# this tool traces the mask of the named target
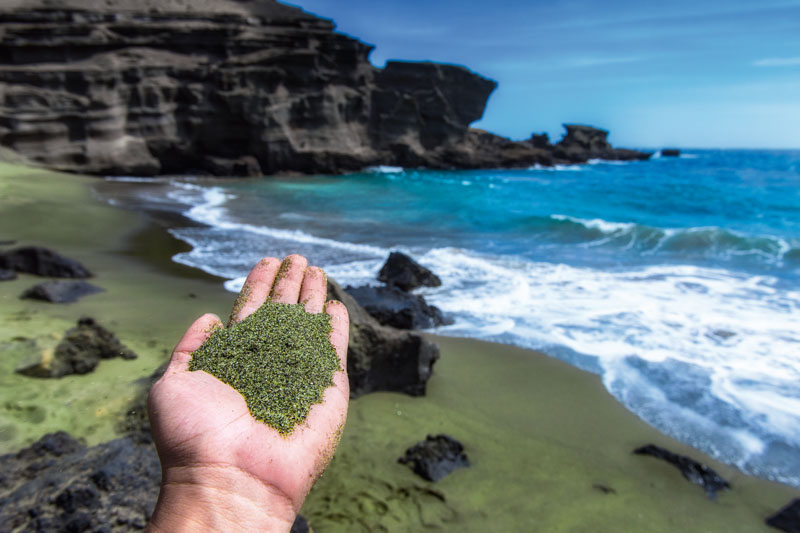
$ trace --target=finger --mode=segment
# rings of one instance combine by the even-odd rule
[[[299,294],[304,275],[307,265],[307,261],[305,257],[299,255],[293,254],[284,259],[277,274],[269,297],[271,301],[279,303],[292,304],[298,303]]]
[[[268,297],[272,286],[281,266],[280,260],[273,257],[263,259],[252,269],[247,278],[234,305],[228,325],[241,321],[262,306]]]
[[[324,306],[327,288],[327,279],[323,270],[317,267],[308,267],[305,272],[299,295],[299,301],[304,304],[306,311],[310,313],[318,313],[322,312]]]
[[[333,300],[326,303],[324,307],[326,312],[331,318],[331,327],[330,340],[338,356],[342,368],[346,373],[347,365],[347,353],[349,337],[349,315],[346,307],[342,302]]]
[[[193,352],[201,346],[215,330],[223,327],[221,320],[215,314],[204,314],[193,323],[188,329],[175,348],[169,363],[168,369],[174,371],[183,371],[188,370],[188,363],[191,358]]]

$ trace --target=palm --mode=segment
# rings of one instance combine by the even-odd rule
[[[287,496],[298,509],[312,483],[327,464],[345,420],[349,390],[346,374],[338,371],[334,377],[334,386],[327,389],[321,404],[314,405],[306,421],[286,437],[251,416],[244,399],[237,391],[206,372],[188,372],[188,363],[192,351],[196,350],[219,322],[213,315],[205,315],[196,321],[178,345],[165,375],[151,390],[149,402],[154,435],[164,469],[197,465],[212,465],[240,471]],[[242,291],[243,302],[237,302],[238,314],[234,319],[241,320],[260,306],[271,292],[273,300],[288,303],[303,301],[310,312],[321,312],[324,299],[324,275],[305,275],[305,261],[294,258],[290,269],[272,286],[277,270],[276,261],[262,261],[253,271],[248,279],[248,289]],[[344,369],[347,338],[346,310],[340,305],[330,305],[326,311],[332,316],[333,331],[331,337]]]

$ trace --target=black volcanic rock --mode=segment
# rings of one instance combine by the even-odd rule
[[[84,296],[104,291],[105,290],[81,280],[59,280],[44,282],[36,285],[28,289],[22,294],[21,298],[36,299],[46,301],[53,303],[69,303],[74,302]]]
[[[681,150],[677,149],[666,148],[661,150],[661,155],[664,157],[676,157],[680,156],[680,151]]]
[[[407,449],[404,456],[397,461],[402,464],[406,464],[419,476],[429,481],[436,482],[455,470],[471,466],[470,465],[462,444],[448,435],[440,435],[434,436],[428,435],[426,439]]]
[[[401,330],[381,325],[335,282],[328,279],[328,299],[340,301],[347,307],[350,319],[350,335],[347,363],[351,397],[355,398],[368,393],[378,391],[389,391],[400,392],[415,396],[425,395],[427,381],[431,378],[434,364],[439,357],[439,349],[435,344],[419,333]]]
[[[4,269],[0,269],[0,281],[9,281],[13,280],[17,278],[17,274],[14,270]]]
[[[440,326],[448,323],[439,308],[428,304],[422,296],[408,293],[394,287],[378,287],[364,286],[362,287],[349,287],[345,289],[367,312],[383,325],[401,329],[425,329]]]
[[[0,253],[0,268],[17,272],[57,278],[88,278],[92,276],[91,272],[77,261],[64,257],[53,251],[43,247],[29,246],[14,249]]]
[[[788,533],[800,533],[800,499],[795,499],[777,512],[766,519],[765,523],[772,527]]]
[[[329,173],[352,171],[376,165],[454,169],[551,165],[555,160],[584,161],[592,157],[631,159],[647,157],[639,152],[618,152],[605,145],[598,153],[581,150],[568,132],[566,145],[554,148],[541,137],[519,142],[468,127],[482,116],[487,100],[498,84],[460,66],[423,62],[389,61],[383,69],[373,67],[367,58],[373,47],[336,31],[333,22],[273,0],[59,0],[25,0],[0,9],[3,31],[0,59],[0,143],[35,163],[53,169],[101,175],[141,175],[200,173],[244,176],[284,172]]]
[[[155,508],[161,480],[161,468],[154,445],[129,436],[89,448],[63,431],[46,435],[29,447],[12,454],[0,456],[0,531],[59,532],[87,531],[120,532],[144,530]],[[291,531],[300,533],[311,531],[303,516],[298,515]]]
[[[45,357],[40,361],[28,366],[16,369],[18,373],[32,377],[47,378],[57,378],[73,374],[86,374],[93,371],[102,359],[121,357],[125,359],[133,359],[137,357],[135,353],[121,343],[115,335],[95,322],[93,318],[85,317],[79,320],[77,326],[68,330],[56,348],[52,357]]]
[[[45,436],[28,448],[0,457],[0,531],[127,531],[144,528],[153,510],[158,494],[161,475],[158,458],[153,447],[138,445],[133,439],[124,438],[88,448],[62,431]]]
[[[378,274],[378,280],[383,282],[390,286],[397,287],[404,291],[410,291],[422,286],[435,287],[441,286],[441,280],[432,272],[418,263],[407,255],[400,252],[391,252]]]
[[[704,488],[708,497],[712,500],[716,498],[716,493],[721,490],[730,489],[730,484],[716,473],[713,469],[690,458],[682,455],[676,454],[665,449],[652,444],[635,449],[633,453],[640,455],[649,455],[666,461],[679,469],[681,473],[687,480]]]

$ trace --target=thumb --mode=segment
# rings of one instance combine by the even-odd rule
[[[184,371],[188,370],[188,363],[191,358],[193,352],[198,349],[216,329],[224,328],[221,320],[215,314],[204,314],[193,323],[188,329],[175,348],[169,363],[168,369],[172,371]]]

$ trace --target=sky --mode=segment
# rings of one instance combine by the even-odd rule
[[[292,0],[306,11],[334,20],[338,30],[375,46],[369,60],[382,67],[387,59],[426,60],[462,65],[500,84],[490,98],[483,119],[472,125],[515,139],[526,139],[533,133],[547,132],[554,141],[563,135],[562,123],[581,123],[609,129],[611,144],[628,147],[763,148],[800,148],[800,0],[674,0],[670,2],[647,0],[423,0]]]

